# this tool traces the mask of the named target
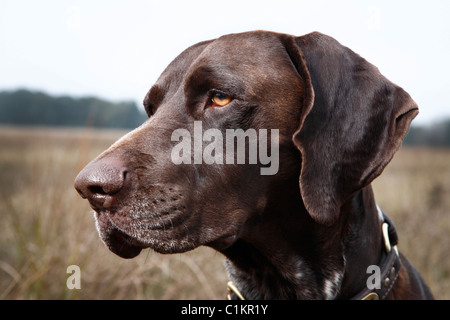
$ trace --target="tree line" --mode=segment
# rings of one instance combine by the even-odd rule
[[[13,91],[0,91],[0,124],[31,126],[85,127],[104,128],[135,128],[144,122],[147,118],[134,101],[113,102],[93,97],[86,97],[76,98],[68,96],[52,96],[42,92],[21,89]],[[450,147],[450,119],[446,119],[432,125],[424,126],[412,126],[404,141],[404,145],[419,146]]]
[[[108,101],[94,97],[86,97],[76,98],[68,96],[63,96],[55,97],[42,92],[32,91],[22,89],[14,91],[6,91],[0,92],[0,124],[31,126],[86,127],[113,128],[135,128],[144,122],[146,118],[145,114],[139,110],[135,102],[131,101],[113,102]]]
[[[421,146],[442,147],[446,148],[450,147],[450,119],[444,119],[431,125],[423,126],[411,126],[410,130],[404,140],[405,145]]]

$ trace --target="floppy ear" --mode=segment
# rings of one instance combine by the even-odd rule
[[[305,82],[305,91],[304,103],[298,129],[293,136],[293,142],[301,153],[302,162],[299,180],[301,195],[306,208],[313,219],[320,223],[329,225],[337,220],[342,205],[358,190],[366,186],[382,172],[400,146],[412,120],[418,113],[418,107],[408,94],[401,88],[392,83],[379,73],[378,69],[358,55],[332,38],[318,33],[313,33],[297,38],[284,38],[284,44],[299,74]]]

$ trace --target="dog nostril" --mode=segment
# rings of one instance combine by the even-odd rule
[[[105,195],[108,193],[104,191],[103,187],[99,186],[89,186],[88,189],[91,194]]]
[[[113,195],[119,192],[123,188],[127,174],[127,170],[123,170],[120,174],[112,175],[103,181],[99,183],[95,183],[87,187],[90,193],[99,196]]]

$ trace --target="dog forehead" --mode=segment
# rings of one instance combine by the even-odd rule
[[[156,84],[162,89],[164,93],[170,96],[176,93],[182,87],[189,87],[193,84],[202,83],[212,78],[215,84],[229,83],[228,87],[242,87],[241,91],[260,87],[264,89],[268,82],[282,83],[286,81],[292,71],[292,63],[281,41],[278,33],[265,31],[252,31],[241,33],[224,35],[216,39],[198,43],[188,48],[173,60],[159,78]]]
[[[186,83],[190,84],[200,79],[215,79],[219,83],[225,82],[226,83],[234,82],[230,87],[240,86],[251,87],[267,85],[270,82],[278,82],[282,78],[286,78],[290,76],[289,69],[292,69],[292,64],[288,55],[281,41],[276,33],[258,31],[260,32],[253,32],[225,35],[209,43],[192,62],[185,74]]]
[[[237,33],[224,35],[216,39],[212,44],[213,45],[222,46],[228,49],[234,50],[238,52],[242,50],[246,51],[251,50],[252,51],[256,49],[261,50],[273,48],[274,44],[280,43],[279,38],[279,34],[274,32],[264,31],[250,31],[252,32]]]
[[[276,33],[260,31],[225,35],[211,42],[201,53],[197,60],[213,63],[220,63],[229,65],[235,67],[250,65],[259,67],[268,66],[275,62],[283,51],[283,48],[278,36]]]

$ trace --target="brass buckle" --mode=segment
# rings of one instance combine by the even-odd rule
[[[374,292],[372,292],[368,294],[361,299],[362,300],[380,300],[378,294]]]
[[[241,294],[239,290],[232,281],[229,281],[227,284],[228,293],[227,295],[227,299],[230,300],[231,300],[231,295],[232,293],[236,294],[237,297],[241,300],[245,300],[244,296]]]

